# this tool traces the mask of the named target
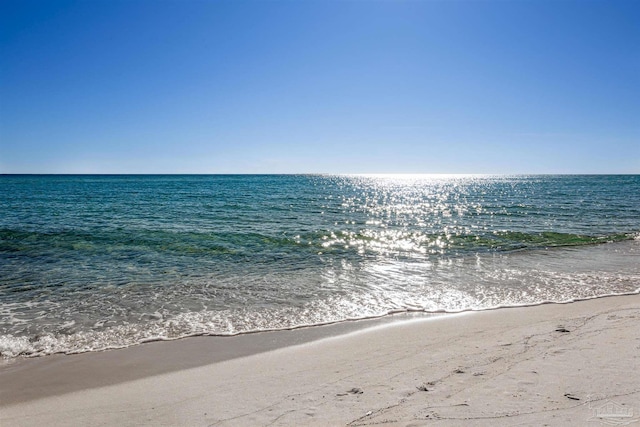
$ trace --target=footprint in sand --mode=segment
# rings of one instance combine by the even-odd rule
[[[345,396],[351,394],[355,394],[353,395],[359,394],[363,394],[363,390],[359,388],[355,388],[355,387],[351,389],[344,393],[338,393],[337,396]]]

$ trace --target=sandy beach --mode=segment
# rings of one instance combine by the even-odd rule
[[[0,426],[83,426],[161,425],[170,426],[323,425],[419,425],[438,426],[471,425],[639,425],[640,417],[640,295],[601,298],[569,304],[555,304],[431,317],[413,317],[353,326],[317,328],[225,338],[204,337],[170,342],[149,343],[127,349],[68,356],[62,355],[18,361],[0,369]]]

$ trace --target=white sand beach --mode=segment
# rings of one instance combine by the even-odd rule
[[[267,334],[246,335],[244,347],[230,341],[225,356],[206,364],[207,352],[222,351],[225,338],[200,338],[147,344],[128,349],[69,356],[62,355],[21,361],[0,368],[0,426],[216,426],[317,425],[321,426],[416,425],[436,426],[477,425],[595,426],[600,425],[640,425],[640,295],[596,299],[568,304],[555,304],[459,314],[379,324],[369,328],[283,347]],[[201,354],[198,362],[188,359],[187,352]],[[279,333],[309,334],[312,329]]]

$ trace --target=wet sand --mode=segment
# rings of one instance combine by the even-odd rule
[[[333,326],[223,338],[203,337],[171,342],[157,342],[121,350],[70,356],[60,355],[21,361],[0,367],[0,426],[44,425],[189,425],[444,425],[605,425],[613,422],[640,423],[640,295],[596,299],[569,304],[553,304],[433,317],[407,316],[370,323],[353,322]]]

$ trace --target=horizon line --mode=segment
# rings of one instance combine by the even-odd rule
[[[364,173],[342,172],[301,172],[279,173],[245,173],[241,172],[213,173],[178,173],[174,172],[166,173],[138,173],[134,172],[130,173],[63,173],[0,173],[0,176],[375,176],[379,177],[404,176],[625,176],[640,175],[640,173],[623,172],[611,173],[569,173],[565,172],[525,173],[445,173],[441,172],[437,173],[417,173],[409,172],[391,173],[378,172]]]

